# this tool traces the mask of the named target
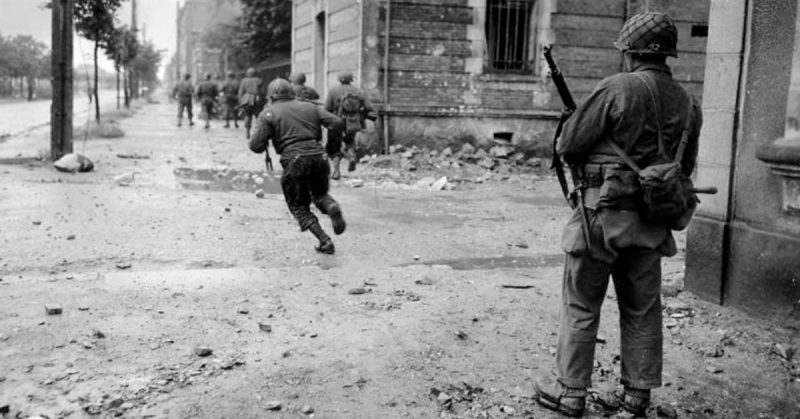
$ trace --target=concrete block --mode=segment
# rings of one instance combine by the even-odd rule
[[[704,195],[700,196],[701,202],[698,207],[698,212],[708,214],[719,217],[724,217],[727,212],[729,191],[730,168],[727,166],[703,163],[698,163],[697,177],[694,183],[700,187],[704,187],[713,186],[718,188],[718,193],[714,195]]]
[[[722,304],[722,278],[721,274],[723,263],[723,240],[724,222],[696,215],[688,228],[687,235],[685,281],[685,289],[703,298],[718,304]]]
[[[740,54],[730,53],[723,54],[719,53],[715,53],[706,55],[706,65],[705,69],[703,101],[705,109],[716,109],[735,110],[739,87],[739,71],[741,63],[741,58]]]
[[[741,53],[743,49],[743,45],[745,22],[746,0],[712,0],[711,5],[709,21],[709,34],[706,53]]]
[[[699,146],[698,161],[702,163],[711,164],[721,166],[729,166],[731,161],[732,155],[734,116],[734,110],[705,110],[703,116],[703,124],[700,135]]]

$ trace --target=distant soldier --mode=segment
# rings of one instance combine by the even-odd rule
[[[225,122],[224,128],[229,128],[230,124],[229,123],[231,119],[233,119],[235,128],[238,128],[238,120],[237,109],[239,105],[239,99],[238,95],[239,87],[239,81],[237,81],[233,72],[228,72],[227,75],[228,79],[222,86],[221,90],[224,102]]]
[[[329,130],[326,151],[331,159],[333,167],[332,179],[340,179],[339,165],[343,156],[349,159],[348,171],[355,171],[358,158],[355,141],[356,134],[365,128],[365,118],[375,121],[377,117],[371,104],[362,90],[352,85],[353,75],[349,72],[343,72],[338,78],[341,84],[330,89],[325,102],[325,109],[339,116],[344,122],[341,129]],[[344,143],[344,152],[341,150]]]
[[[172,97],[173,99],[178,101],[178,127],[182,126],[183,111],[186,110],[189,122],[189,126],[193,126],[194,124],[192,120],[193,116],[192,111],[192,100],[194,92],[194,88],[190,80],[192,75],[186,73],[183,80],[178,82],[173,88]]]
[[[316,251],[332,255],[336,251],[333,242],[320,225],[317,218],[309,209],[312,202],[324,214],[330,216],[335,234],[342,234],[346,226],[339,204],[328,194],[330,168],[325,158],[325,151],[321,145],[322,127],[333,128],[342,123],[340,119],[321,107],[305,101],[295,100],[295,93],[289,81],[282,79],[275,79],[269,85],[267,93],[271,103],[256,119],[255,129],[249,144],[250,149],[256,153],[268,152],[268,145],[271,140],[275,151],[279,154],[283,172],[281,179],[282,190],[289,209],[299,224],[301,231],[310,230],[319,241]]]
[[[293,73],[290,77],[296,97],[301,100],[317,103],[321,97],[316,90],[310,87],[305,86],[306,78],[305,73]]]
[[[238,93],[239,101],[244,113],[244,123],[246,130],[246,138],[250,139],[250,132],[253,118],[257,116],[263,106],[263,81],[259,78],[255,76],[255,69],[249,68],[246,72],[246,77],[241,81]]]
[[[213,114],[219,92],[217,83],[211,80],[212,77],[210,73],[206,73],[204,81],[200,83],[197,87],[196,95],[201,104],[202,109],[201,116],[205,121],[205,129],[210,129],[210,120]]]

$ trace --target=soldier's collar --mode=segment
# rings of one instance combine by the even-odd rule
[[[633,68],[631,72],[652,71],[656,71],[665,73],[672,76],[672,72],[669,66],[665,64],[653,63],[643,63]]]

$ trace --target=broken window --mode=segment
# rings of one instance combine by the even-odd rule
[[[534,12],[536,7],[536,0],[487,0],[485,28],[487,44],[487,69],[492,72],[500,72],[523,73],[535,68],[535,54],[531,47],[536,46],[535,39],[536,32]]]

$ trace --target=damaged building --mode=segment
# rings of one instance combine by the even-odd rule
[[[622,54],[612,46],[627,17],[645,10],[668,12],[675,20],[680,32],[680,59],[672,61],[676,77],[698,98],[702,95],[709,0],[688,2],[673,0],[443,0],[293,0],[292,71],[306,73],[309,84],[323,94],[337,83],[337,75],[343,71],[353,71],[356,84],[363,88],[382,112],[384,128],[371,131],[372,149],[379,149],[392,144],[412,144],[439,149],[466,142],[482,145],[498,133],[512,133],[513,143],[532,153],[546,154],[561,104],[548,78],[542,55],[542,45],[552,45],[554,54],[577,99],[586,95],[599,80],[623,69]]]

